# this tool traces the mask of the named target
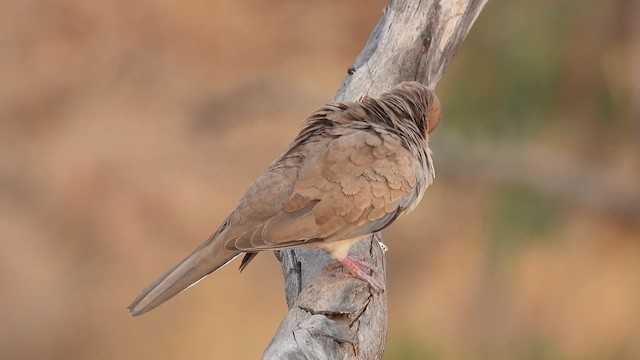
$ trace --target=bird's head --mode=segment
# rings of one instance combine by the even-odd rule
[[[438,126],[441,116],[441,103],[433,90],[418,82],[411,81],[401,83],[382,95],[380,100],[395,108],[396,113],[401,112],[406,114],[424,134],[424,137]]]

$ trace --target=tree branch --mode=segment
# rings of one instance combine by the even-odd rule
[[[263,356],[264,360],[301,359],[381,359],[386,339],[387,327],[386,293],[372,294],[368,286],[362,281],[350,278],[339,278],[322,269],[332,261],[323,251],[300,249],[278,252],[277,256],[281,262],[285,281],[286,298],[289,311]],[[434,88],[482,9],[488,0],[429,0],[425,1],[405,0],[390,0],[364,48],[351,67],[335,97],[336,101],[356,100],[366,95],[376,96],[403,81],[416,80]],[[374,234],[353,246],[349,254],[375,265],[375,277],[380,283],[385,284],[385,261],[380,234]]]

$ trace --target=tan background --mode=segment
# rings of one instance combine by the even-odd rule
[[[296,135],[301,119],[330,99],[381,13],[385,1],[109,1],[34,1],[1,1],[0,24],[0,354],[7,359],[258,359],[286,311],[279,265],[272,254],[264,253],[240,276],[235,263],[142,318],[130,319],[124,309],[141,289],[193,249],[215,229],[247,187]],[[630,0],[506,1],[491,0],[439,86],[445,117],[432,139],[438,178],[417,210],[384,232],[388,243],[388,285],[390,329],[386,359],[640,359],[640,54],[639,5]]]

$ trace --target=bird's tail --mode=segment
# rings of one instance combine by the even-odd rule
[[[153,309],[171,298],[182,291],[193,285],[208,275],[232,260],[241,253],[225,250],[222,241],[216,241],[212,238],[197,249],[190,255],[143,290],[141,294],[129,305],[128,309],[130,316],[137,316]]]

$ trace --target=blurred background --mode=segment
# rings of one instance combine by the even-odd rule
[[[331,99],[379,17],[386,1],[200,0],[185,2],[153,1],[1,1],[0,22],[0,351],[4,359],[259,359],[286,312],[279,264],[271,253],[263,253],[241,276],[233,264],[147,315],[132,320],[124,309],[142,288],[190,252],[218,226],[248,186],[293,139],[304,117]],[[445,117],[431,139],[438,177],[415,212],[385,230],[388,251],[389,334],[385,359],[640,359],[640,3],[632,0],[492,1],[485,8],[438,87]]]

